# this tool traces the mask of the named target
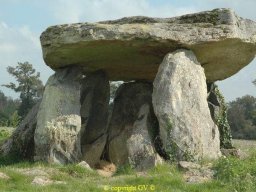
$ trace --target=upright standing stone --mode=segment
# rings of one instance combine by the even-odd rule
[[[127,146],[129,157],[128,156],[129,163],[130,165],[140,171],[148,169],[153,167],[157,165],[158,164],[162,163],[162,161],[161,157],[157,154],[155,149],[154,142],[156,135],[156,124],[152,118],[153,113],[149,110],[152,110],[152,106],[148,104],[145,104],[140,107],[137,117],[136,121],[134,122],[132,131],[131,135],[127,140]]]
[[[50,77],[46,85],[43,97],[37,117],[37,126],[35,132],[35,160],[45,160],[49,162],[54,162],[63,164],[80,160],[81,156],[80,133],[81,126],[80,107],[80,68],[69,68],[67,69],[63,69],[57,70],[55,74]]]
[[[37,123],[37,115],[38,111],[41,101],[38,102],[38,103],[34,105],[25,118],[16,129],[13,133],[11,137],[0,147],[0,153],[5,156],[10,155],[18,156],[22,158],[23,159],[29,160],[33,159],[35,146],[34,145],[34,135]]]
[[[154,81],[153,96],[153,104],[154,110],[159,122],[160,130],[160,136],[163,142],[164,148],[170,157],[182,160],[197,160],[203,158],[215,158],[219,157],[220,153],[219,133],[218,128],[212,120],[207,101],[207,91],[206,80],[203,68],[201,67],[192,51],[182,50],[178,50],[170,54],[167,54],[160,66],[156,77]]]
[[[107,135],[106,130],[107,132],[108,109],[110,97],[110,87],[108,78],[105,72],[101,71],[98,71],[88,75],[82,82],[81,93],[81,114],[82,122],[81,137],[81,141],[83,158],[91,167],[98,163],[100,159],[106,143]]]
[[[126,83],[121,85],[117,91],[116,96],[114,100],[114,106],[112,116],[109,127],[108,149],[108,153],[110,161],[117,165],[122,165],[129,164],[138,170],[142,170],[147,168],[152,167],[158,163],[161,158],[157,154],[155,150],[153,142],[155,137],[158,133],[158,127],[157,120],[153,112],[152,105],[152,84],[148,83]]]

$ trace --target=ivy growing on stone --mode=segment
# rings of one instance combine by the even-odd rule
[[[225,102],[225,100],[218,87],[216,84],[211,84],[211,88],[208,99],[209,105],[213,119],[217,125],[219,129],[220,137],[220,144],[221,148],[227,148],[225,149],[233,148],[232,143],[232,139],[230,126],[228,122],[227,115],[227,106]],[[213,101],[214,99],[215,101],[215,102]],[[218,110],[216,109],[217,107],[218,109]],[[214,97],[215,99],[212,98]]]

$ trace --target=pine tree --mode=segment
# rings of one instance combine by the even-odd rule
[[[15,67],[10,67],[12,66],[7,67],[7,72],[11,75],[16,79],[17,83],[17,84],[11,82],[8,84],[2,85],[13,90],[16,92],[20,93],[21,104],[18,110],[18,115],[24,118],[29,111],[32,107],[42,95],[43,91],[43,84],[41,80],[40,79],[40,73],[36,71],[30,63],[26,62],[22,63],[18,62],[18,65]]]

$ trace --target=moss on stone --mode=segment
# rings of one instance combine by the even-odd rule
[[[166,128],[167,134],[169,134],[168,138],[170,138],[171,139],[167,142],[167,146],[165,148],[165,152],[167,156],[167,159],[171,161],[175,161],[179,160],[194,161],[193,155],[188,151],[183,151],[178,145],[173,137],[173,123],[171,119],[167,117],[165,119],[166,124]]]
[[[166,123],[166,128],[168,133],[171,133],[173,128],[173,124],[171,120],[167,117],[165,118],[166,120],[165,119]]]
[[[173,161],[181,160],[188,161],[195,161],[194,155],[193,155],[188,151],[182,151],[181,149],[174,140],[175,139],[171,139],[168,143],[166,151],[167,157],[168,155],[168,160]]]
[[[214,10],[210,12],[204,12],[196,14],[193,14],[181,16],[181,19],[182,23],[210,23],[214,25],[217,25],[219,20],[219,10],[217,9],[215,10]]]
[[[177,157],[178,151],[178,147],[176,143],[172,138],[169,142],[168,140],[168,146],[167,144],[165,151],[166,149],[166,155],[167,153],[168,160],[172,161],[176,161],[178,159]]]

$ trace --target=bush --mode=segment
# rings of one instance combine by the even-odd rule
[[[4,129],[3,129],[1,130],[0,131],[0,137],[6,139],[12,134],[8,131]]]
[[[247,192],[255,191],[256,189],[256,154],[253,154],[252,156],[244,160],[232,157],[226,158],[222,158],[215,164],[216,176],[215,174],[216,179],[225,185],[228,185],[230,189],[234,190],[234,189],[238,192]]]
[[[1,145],[4,141],[10,137],[13,131],[13,128],[8,128],[10,127],[2,128],[4,127],[0,128],[0,147]]]

